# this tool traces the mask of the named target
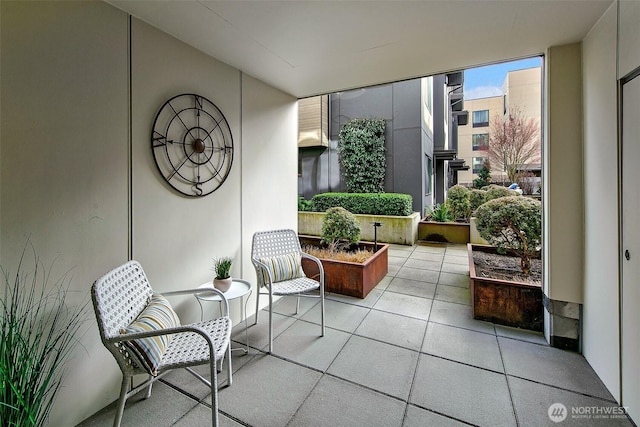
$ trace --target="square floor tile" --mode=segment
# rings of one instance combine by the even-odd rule
[[[519,340],[526,341],[538,344],[547,345],[547,343],[543,333],[522,329],[495,324],[496,335]]]
[[[442,271],[439,276],[438,284],[442,284],[452,286],[456,286],[460,287],[469,288],[470,278],[468,274],[464,275],[464,274],[451,273]]]
[[[453,419],[418,407],[413,405],[407,405],[407,408],[405,418],[402,427],[423,427],[427,426],[448,427],[463,427],[469,425]]]
[[[466,265],[467,267],[467,272],[468,270],[469,260],[468,255],[454,255],[446,254],[443,261],[445,263],[455,264]]]
[[[404,400],[408,398],[411,384],[418,357],[417,352],[369,339],[356,336],[352,336],[328,370],[330,374]]]
[[[442,272],[459,274],[468,276],[469,272],[469,269],[468,264],[464,264],[454,263],[443,262],[442,265],[441,270]]]
[[[374,288],[370,292],[364,299],[332,293],[326,295],[326,299],[330,299],[332,300],[365,307],[371,308],[377,301],[384,292],[382,289]]]
[[[433,253],[444,254],[446,249],[446,245],[442,244],[436,244],[438,243],[434,244],[425,244],[417,245],[414,250],[414,254],[416,252],[424,252]]]
[[[175,422],[174,427],[211,426],[211,408],[202,404],[199,404],[176,423]],[[218,419],[220,427],[242,427],[243,425],[227,417],[219,411]]]
[[[436,284],[432,283],[401,278],[396,277],[392,280],[387,288],[388,291],[421,297],[433,299],[436,288]]]
[[[286,425],[309,394],[321,377],[322,373],[267,355],[256,357],[252,363],[245,366],[236,373],[232,386],[220,390],[219,395],[220,410],[243,423],[256,426],[267,426],[280,427]]]
[[[324,376],[314,389],[287,426],[291,427],[298,426],[302,427],[322,425],[327,426],[364,426],[371,427],[378,426],[383,427],[400,426],[404,415],[405,403],[401,401],[372,391],[333,377]]]
[[[274,344],[273,354],[278,356],[324,372],[328,367],[343,347],[349,338],[350,334],[330,328],[325,328],[325,336],[320,336],[320,328],[318,324],[305,322],[300,319],[276,338]]]
[[[419,351],[422,345],[424,335],[427,325],[426,321],[376,310],[372,310],[367,316],[358,328],[355,333],[362,336],[407,348],[412,350]]]
[[[501,356],[496,336],[455,327],[430,322],[427,328],[426,334],[422,348],[422,352],[448,359],[483,368],[500,372],[504,372]]]
[[[617,403],[594,398],[517,378],[508,377],[509,384],[518,421],[520,427],[557,426],[572,426],[576,427],[589,426],[634,426],[625,415],[620,415]],[[549,408],[555,404],[562,404],[563,406],[555,405],[563,412],[557,412],[555,418],[552,411],[549,415]],[[603,415],[595,416],[584,413],[588,410],[592,412],[592,408],[602,411]],[[619,413],[609,415],[604,411],[615,411]],[[561,419],[563,413],[567,417],[563,420]]]
[[[386,275],[375,287],[374,289],[382,290],[382,291],[386,290],[392,280],[393,280],[394,276],[388,275]]]
[[[432,307],[430,321],[443,324],[450,325],[487,333],[496,334],[492,323],[473,319],[471,306],[443,301],[434,300]]]
[[[405,249],[396,247],[390,247],[388,250],[388,257],[401,258],[406,259],[411,255],[412,251],[409,246],[409,249]]]
[[[402,266],[408,261],[408,258],[406,257],[388,256],[388,265],[391,266],[401,267]]]
[[[432,300],[430,299],[386,291],[380,298],[373,308],[379,310],[416,318],[428,321],[431,308]]]
[[[500,374],[442,359],[421,353],[409,402],[417,405],[476,425],[487,426],[515,426],[516,424],[505,375]]]
[[[404,263],[404,267],[407,267],[421,269],[436,271],[440,271],[442,263],[439,261],[433,261],[410,258]]]
[[[348,332],[353,332],[360,324],[370,310],[369,308],[327,299],[325,299],[325,323],[328,327]],[[321,307],[320,303],[302,317],[302,320],[319,324],[321,323]]]
[[[420,251],[414,251],[414,253],[410,256],[409,260],[419,260],[436,262],[440,264],[442,263],[444,255],[443,253],[426,252]]]
[[[403,266],[395,275],[397,277],[414,280],[429,282],[433,283],[437,283],[439,275],[439,271],[427,270],[420,268],[415,268]]]
[[[249,319],[249,326],[246,333],[250,347],[261,349],[268,349],[269,341],[269,312],[262,309],[259,313],[259,322],[255,325],[252,324],[253,316]],[[273,338],[275,339],[280,333],[293,324],[296,320],[295,318],[281,315],[277,313],[273,313]],[[232,340],[245,345],[245,330],[236,328],[232,334]]]
[[[451,302],[456,303],[469,305],[471,304],[470,291],[468,288],[438,284],[436,290],[435,296],[434,298],[438,300]]]
[[[171,426],[197,405],[197,402],[174,389],[160,382],[154,382],[150,399],[145,399],[145,389],[127,400],[122,419],[122,426],[155,426],[160,427]],[[115,418],[117,400],[78,425],[80,427],[112,426]]]
[[[572,352],[555,348],[545,345],[539,345],[507,338],[499,337],[499,343],[503,357],[506,373],[515,376],[601,398],[613,400],[613,398],[606,388],[582,355]]]
[[[298,313],[296,314],[297,297],[293,296],[284,296],[274,303],[274,313],[282,314],[286,316],[301,317],[312,308],[319,303],[319,298],[304,297],[300,297],[300,301]],[[264,296],[261,298],[269,298]]]

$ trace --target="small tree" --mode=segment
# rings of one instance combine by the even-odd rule
[[[322,237],[321,241],[329,245],[330,249],[335,250],[340,250],[348,248],[352,244],[358,242],[360,238],[361,231],[359,223],[356,217],[349,211],[341,207],[334,207],[327,210],[323,220],[322,231]]]
[[[357,118],[344,123],[339,133],[339,159],[346,186],[348,192],[357,193],[379,193],[384,191],[384,183],[386,168],[385,141],[385,119],[373,119]]]
[[[518,196],[510,196],[490,200],[479,207],[476,212],[477,226],[478,231],[481,236],[504,253],[510,252],[520,257],[520,264],[522,272],[526,275],[530,275],[531,259],[540,248],[542,224],[541,217],[541,202],[530,198]]]
[[[485,159],[482,164],[481,168],[478,174],[478,178],[474,179],[473,184],[474,189],[480,189],[490,184],[491,180],[490,169],[491,171],[490,161],[487,159]]]
[[[512,196],[517,196],[518,193],[507,188],[496,184],[492,184],[483,188],[486,192],[485,197],[486,201],[492,200],[498,198]]]
[[[478,207],[485,203],[487,199],[486,191],[478,189],[472,189],[469,194],[469,198],[471,214],[472,215],[474,214]]]
[[[532,118],[527,118],[519,107],[513,106],[507,118],[503,119],[498,115],[493,116],[490,124],[489,157],[494,170],[503,170],[511,183],[516,182],[516,175],[518,168],[539,157],[540,149],[540,130],[538,122]]]
[[[467,188],[460,185],[455,185],[448,189],[447,203],[450,213],[454,220],[467,220],[470,215],[470,210],[469,191]]]

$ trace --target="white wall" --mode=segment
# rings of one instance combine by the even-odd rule
[[[640,64],[640,28],[638,24],[640,21],[640,2],[633,0],[618,0],[619,10],[619,15],[618,70],[618,78],[622,78],[636,69]]]
[[[618,225],[617,220],[618,194],[615,190],[618,180],[617,134],[616,59],[616,4],[614,3],[583,40],[584,122],[584,202],[585,238],[584,286],[583,353],[587,359],[616,399],[620,398],[619,367],[619,333],[618,310],[619,295],[618,256]]]
[[[543,206],[546,222],[544,230],[545,294],[551,299],[582,304],[583,262],[582,123],[581,43],[550,47],[547,53],[547,85],[545,129],[548,135],[544,139],[543,154],[546,160],[543,181]]]
[[[129,16],[103,2],[4,2],[0,2],[2,71],[0,79],[0,160],[0,265],[12,268],[29,235],[40,257],[47,264],[56,259],[54,278],[73,266],[71,289],[77,292],[77,300],[88,300],[91,284],[100,275],[128,259],[130,245],[133,257],[141,261],[156,290],[193,287],[211,279],[211,257],[226,255],[237,257],[232,273],[252,280],[255,276],[246,258],[254,230],[275,227],[296,228],[296,130],[297,116],[295,99],[267,86],[137,20],[132,21],[131,64],[129,68]],[[185,92],[199,92],[217,104],[229,121],[234,139],[234,163],[229,177],[217,191],[199,200],[179,196],[159,175],[152,157],[150,137],[153,120],[158,109],[171,96]],[[50,421],[50,425],[74,425],[117,398],[121,376],[114,360],[101,344],[91,310],[82,344],[73,355],[72,369],[59,396]],[[186,298],[178,302],[178,312],[189,322],[197,305]],[[232,307],[235,321],[240,307]],[[132,203],[128,201],[131,175]],[[131,83],[131,111],[128,102]]]

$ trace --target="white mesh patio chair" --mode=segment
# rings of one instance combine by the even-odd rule
[[[172,370],[183,367],[210,388],[212,397],[212,426],[218,426],[217,362],[222,360],[227,351],[228,385],[232,383],[231,349],[230,342],[231,325],[227,300],[223,294],[212,287],[210,291],[220,294],[224,310],[219,318],[187,325],[180,325],[179,320],[164,297],[187,294],[202,293],[202,288],[159,293],[154,293],[140,264],[135,261],[130,261],[114,269],[95,281],[92,287],[92,300],[102,342],[115,358],[123,375],[114,426],[119,427],[127,398],[146,388],[146,398],[150,397],[153,383]],[[190,367],[205,364],[209,366],[210,379],[204,378]],[[133,375],[147,375],[148,379],[138,386],[133,386]]]
[[[269,231],[257,232],[253,235],[252,252],[252,262],[256,270],[258,289],[256,300],[256,312],[254,326],[258,321],[259,297],[263,295],[269,295],[269,353],[273,351],[273,296],[297,296],[296,313],[298,314],[300,297],[320,298],[321,316],[321,336],[325,335],[324,282],[324,269],[319,259],[303,252],[298,239],[297,233],[292,230],[284,229]],[[310,259],[317,264],[319,271],[318,280],[304,276],[301,264],[302,258]],[[261,290],[266,287],[266,292]]]

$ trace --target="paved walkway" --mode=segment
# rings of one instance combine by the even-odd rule
[[[233,354],[233,386],[221,389],[219,396],[221,425],[226,426],[383,426],[587,426],[632,426],[627,417],[590,416],[585,412],[603,412],[618,406],[582,355],[547,346],[542,335],[474,320],[471,315],[466,247],[457,245],[445,246],[392,246],[389,252],[389,275],[363,300],[331,294],[326,299],[326,337],[318,338],[319,310],[317,300],[302,299],[300,313],[294,317],[295,299],[285,298],[276,303],[274,319],[274,355],[268,355],[267,312],[261,311],[259,324],[248,329],[250,355]],[[171,374],[155,385],[151,399],[128,402],[123,419],[123,426],[207,426],[210,422],[210,397],[207,388],[182,369]],[[113,423],[114,407],[113,403],[80,425],[85,426],[107,426]],[[552,422],[548,413],[553,403],[556,416],[563,413],[568,416],[560,423]],[[236,343],[244,343],[243,323],[232,335]],[[224,371],[218,378],[226,379]]]

